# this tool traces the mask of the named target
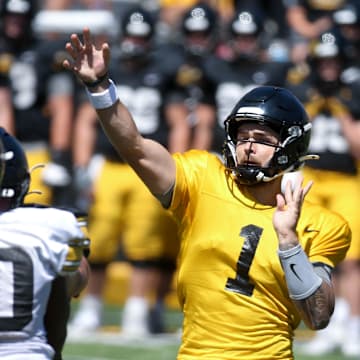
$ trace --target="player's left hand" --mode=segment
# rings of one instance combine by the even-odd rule
[[[303,188],[303,177],[300,175],[293,185],[291,181],[287,181],[284,194],[277,194],[276,199],[277,206],[273,216],[273,225],[278,237],[280,249],[284,249],[298,245],[298,240],[296,230],[297,225],[300,215],[303,202],[307,194],[312,186],[313,182],[311,181]]]

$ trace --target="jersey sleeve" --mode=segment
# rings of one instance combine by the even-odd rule
[[[309,257],[309,260],[313,263],[323,263],[333,268],[343,261],[350,246],[351,240],[351,230],[348,223],[338,214],[331,212],[324,208],[319,207],[312,215],[312,219],[301,229],[300,237],[306,241],[302,244]]]
[[[72,212],[53,208],[29,208],[18,208],[12,212],[6,213],[3,219],[3,224],[9,224],[12,228],[17,227],[18,231],[27,236],[29,240],[41,249],[42,256],[44,260],[46,259],[55,274],[63,274],[64,269],[65,273],[75,271],[80,263],[82,253],[78,252],[75,257],[72,249],[84,244],[88,245],[88,239],[76,217]]]
[[[51,233],[52,238],[57,243],[66,244],[66,254],[64,258],[62,253],[62,261],[57,264],[57,272],[64,276],[72,273],[78,269],[83,253],[84,249],[89,247],[89,239],[82,229],[84,226],[83,222],[78,220],[74,214],[68,211],[56,209],[49,209],[50,213],[49,215],[53,221],[49,224],[52,230]]]
[[[177,218],[184,218],[187,211],[191,211],[191,203],[195,200],[198,195],[198,190],[203,178],[202,174],[206,168],[208,163],[207,152],[195,150],[191,150],[182,154],[174,154],[174,158],[176,163],[176,180],[172,202],[169,209],[174,213]]]

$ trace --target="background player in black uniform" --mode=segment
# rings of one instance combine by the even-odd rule
[[[310,0],[283,0],[286,11],[285,14],[290,30],[289,38],[293,62],[301,64],[305,61],[310,50],[309,45],[310,42],[317,39],[322,33],[332,28],[334,24],[333,13],[343,5],[348,0],[320,0],[316,1]]]
[[[1,123],[19,139],[27,154],[31,168],[41,163],[47,165],[44,169],[33,171],[32,177],[31,191],[39,190],[43,195],[29,195],[28,201],[63,204],[71,200],[66,198],[71,180],[70,167],[70,157],[71,131],[73,111],[73,79],[61,68],[61,62],[64,58],[63,41],[59,40],[47,40],[36,36],[32,30],[31,24],[37,9],[36,2],[29,0],[5,0],[0,3],[1,27],[0,52],[1,74],[0,87],[7,89],[12,93],[13,124]]]
[[[178,44],[171,44],[162,50],[173,54],[176,65],[177,71],[174,77],[174,84],[177,92],[173,94],[172,102],[178,102],[183,112],[183,115],[187,120],[192,130],[189,148],[206,149],[211,149],[213,138],[213,129],[215,125],[215,100],[214,96],[215,86],[205,68],[205,63],[209,58],[214,56],[219,38],[219,26],[217,13],[209,6],[200,2],[191,7],[185,12],[180,25],[180,38]]]
[[[344,52],[347,58],[348,66],[353,66],[359,68],[360,46],[360,3],[356,0],[348,0],[346,3],[333,13],[333,18],[335,27],[337,28],[345,40],[344,48]]]
[[[310,59],[310,65],[311,73],[296,86],[288,85],[303,101],[313,124],[311,141],[309,148],[311,152],[320,155],[320,160],[310,161],[304,168],[303,172],[306,178],[315,179],[315,184],[309,197],[312,201],[320,203],[342,214],[349,223],[352,230],[352,244],[343,263],[338,266],[338,272],[335,278],[338,290],[338,296],[344,298],[342,302],[338,300],[334,317],[328,328],[318,333],[316,338],[304,347],[303,351],[309,354],[321,354],[329,352],[340,346],[345,355],[360,356],[360,224],[358,218],[358,203],[360,196],[360,190],[358,170],[358,162],[360,158],[359,136],[360,132],[360,108],[358,99],[360,95],[360,77],[346,75],[347,69],[347,59],[345,55],[343,40],[335,30],[321,35],[319,39],[313,44]],[[348,305],[350,313],[346,312]]]
[[[277,85],[282,85],[284,80],[288,64],[270,60],[268,55],[264,47],[263,40],[264,33],[261,14],[253,9],[241,8],[236,12],[231,20],[227,25],[227,39],[229,50],[229,54],[227,59],[223,60],[219,58],[213,59],[208,59],[205,64],[205,68],[208,75],[216,85],[215,94],[214,93],[217,113],[217,122],[214,133],[213,150],[221,154],[222,145],[224,141],[223,120],[228,115],[235,104],[238,98],[256,86],[268,84]]]

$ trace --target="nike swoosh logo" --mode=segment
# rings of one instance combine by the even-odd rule
[[[297,278],[301,281],[302,281],[302,280],[297,273],[295,269],[296,264],[292,263],[290,265],[291,272],[292,271]]]

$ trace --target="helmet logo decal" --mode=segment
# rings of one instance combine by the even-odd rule
[[[6,151],[2,156],[2,160],[6,160],[4,161],[10,160],[14,158],[14,152],[12,151]]]
[[[316,45],[314,50],[315,56],[320,57],[333,57],[339,54],[339,49],[337,43],[336,45],[336,40],[335,36],[331,33],[323,33],[321,37],[321,42],[317,45]]]
[[[278,164],[283,165],[287,164],[288,162],[288,156],[286,155],[282,155],[278,157],[277,160]]]
[[[200,8],[196,8],[191,11],[191,17],[187,19],[186,18],[185,24],[184,24],[187,30],[194,31],[206,31],[210,26],[210,24],[206,16],[204,9]]]
[[[141,13],[137,12],[133,14],[132,14],[130,18],[129,22],[126,27],[127,32],[132,35],[137,36],[147,36],[151,31],[150,25],[146,22],[145,23],[144,17]]]
[[[253,17],[250,13],[245,11],[240,13],[237,20],[232,25],[233,29],[236,33],[251,34],[255,33],[257,30],[257,26],[255,22],[254,21]]]
[[[293,126],[288,129],[288,131],[289,135],[298,137],[299,136],[302,134],[302,131],[300,127],[298,126]]]
[[[1,197],[6,198],[13,198],[15,196],[15,192],[14,189],[8,188],[4,188],[2,189],[1,190]]]

